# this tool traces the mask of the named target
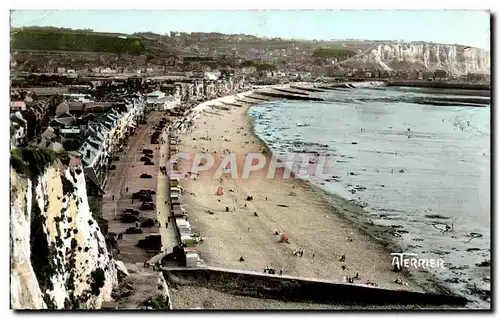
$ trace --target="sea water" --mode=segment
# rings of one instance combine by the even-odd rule
[[[445,259],[446,269],[438,272],[434,275],[454,292],[464,295],[473,301],[469,306],[476,308],[489,308],[491,304],[478,294],[476,288],[489,291],[490,267],[477,267],[479,263],[490,260],[490,107],[487,100],[485,107],[439,106],[412,103],[412,98],[428,94],[429,101],[437,95],[415,90],[380,88],[355,88],[316,93],[310,95],[325,98],[325,102],[285,101],[268,102],[251,108],[248,114],[254,118],[255,133],[265,141],[275,153],[293,153],[299,140],[310,151],[316,151],[312,145],[327,145],[327,149],[320,150],[329,155],[334,164],[332,168],[337,180],[310,180],[327,191],[355,201],[365,207],[366,214],[375,224],[399,227],[401,237],[394,238],[406,251],[418,254],[418,258]],[[469,93],[461,91],[459,96],[474,95],[473,91]],[[447,226],[453,226],[453,231],[440,231]],[[452,96],[448,90],[445,96]]]

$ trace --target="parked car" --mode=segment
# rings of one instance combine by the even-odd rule
[[[151,202],[143,202],[141,206],[141,209],[146,210],[155,210],[156,208],[155,204]]]
[[[124,210],[124,213],[133,214],[131,215],[139,216],[140,212],[134,209],[128,208]]]

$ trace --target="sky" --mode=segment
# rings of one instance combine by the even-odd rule
[[[200,32],[242,33],[260,36],[316,40],[343,39],[424,41],[439,43],[468,45],[490,50],[490,17],[487,11],[400,11],[393,10],[383,11],[329,11],[325,10],[253,11],[186,11],[133,11],[97,10],[93,11],[73,10],[47,11],[24,10],[11,13],[11,27],[32,26],[51,26],[78,29],[92,29],[96,31],[130,33],[148,31],[161,34],[165,34],[171,31]]]

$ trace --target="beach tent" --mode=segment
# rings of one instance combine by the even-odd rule
[[[289,238],[287,234],[286,233],[282,233],[281,236],[281,240],[284,242],[288,242],[289,240]]]
[[[216,194],[217,195],[223,195],[224,191],[223,193],[223,188],[222,187],[218,187]]]

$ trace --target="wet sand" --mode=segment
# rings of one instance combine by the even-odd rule
[[[201,258],[208,264],[213,266],[261,271],[267,266],[277,269],[283,269],[284,274],[295,276],[325,279],[341,283],[346,275],[353,277],[358,273],[361,279],[355,281],[356,284],[375,283],[380,287],[423,291],[418,285],[405,279],[402,274],[392,272],[391,255],[385,248],[357,230],[351,224],[335,213],[335,210],[352,209],[352,205],[342,200],[338,201],[333,211],[331,204],[325,202],[320,194],[303,182],[296,180],[267,179],[268,170],[251,172],[249,180],[234,179],[224,175],[222,184],[211,172],[201,172],[196,180],[184,179],[180,184],[186,189],[183,199],[193,230],[199,231],[205,240],[197,246]],[[236,153],[240,166],[246,153],[261,153],[260,142],[252,135],[250,122],[246,115],[247,107],[231,107],[231,111],[212,110],[208,113],[203,113],[196,121],[191,133],[181,135],[180,152],[195,153],[203,149],[220,154],[225,150]],[[290,243],[281,243],[276,231],[284,232],[289,235]],[[183,171],[192,171],[191,163],[185,161],[182,166]],[[294,256],[293,251],[303,249],[303,257]],[[216,196],[217,187],[223,187],[224,195]],[[403,279],[409,286],[395,283],[396,279]],[[253,201],[246,201],[247,196],[253,196]],[[345,263],[339,260],[345,254]],[[199,139],[208,136],[211,140]],[[209,215],[208,210],[215,212]],[[256,211],[259,217],[253,216]],[[224,211],[229,206],[229,212]]]

